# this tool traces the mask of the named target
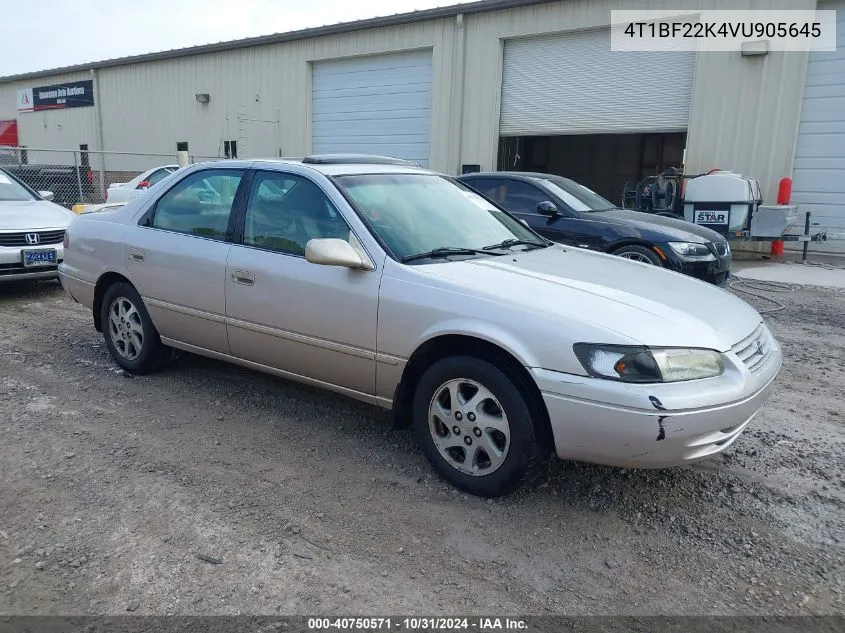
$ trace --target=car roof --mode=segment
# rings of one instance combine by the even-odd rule
[[[435,172],[419,166],[409,161],[404,161],[387,157],[359,155],[316,155],[302,158],[257,159],[250,161],[236,161],[239,163],[245,162],[256,168],[271,169],[288,165],[295,165],[309,168],[329,176],[364,174],[436,174]],[[231,166],[235,161],[226,161]]]
[[[488,172],[475,172],[459,176],[458,179],[487,178],[509,178],[533,180],[536,179],[545,179],[550,177],[561,178],[565,177],[553,174],[548,174],[536,172],[508,171],[492,171]]]

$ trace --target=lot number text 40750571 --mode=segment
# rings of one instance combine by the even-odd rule
[[[517,618],[483,617],[470,618],[464,617],[407,617],[403,618],[371,617],[350,617],[318,618],[308,618],[308,629],[313,630],[347,630],[370,631],[388,630],[405,631],[478,631],[482,633],[503,630],[517,631],[522,630],[527,630],[528,626],[525,621]]]

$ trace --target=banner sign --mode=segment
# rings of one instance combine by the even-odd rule
[[[17,90],[17,108],[19,112],[37,111],[53,109],[61,109],[90,106],[94,105],[93,80],[82,80],[49,86],[21,89]]]

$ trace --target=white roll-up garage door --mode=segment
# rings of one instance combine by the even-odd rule
[[[546,135],[686,131],[688,126],[696,57],[695,52],[612,52],[609,29],[597,29],[528,39],[513,40],[505,42],[500,131],[501,136]]]
[[[818,9],[837,9],[837,50],[833,52],[811,52],[808,65],[793,173],[793,190],[792,201],[802,209],[812,211],[811,221],[827,231],[829,237],[845,238],[845,0],[820,4]],[[826,244],[835,250],[845,250],[845,240]]]
[[[415,161],[424,166],[428,166],[431,108],[432,54],[429,50],[327,61],[314,64],[312,83],[312,153],[363,153],[384,155]]]

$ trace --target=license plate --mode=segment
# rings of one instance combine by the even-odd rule
[[[23,261],[24,267],[29,267],[50,266],[56,264],[56,249],[40,249],[36,250],[23,250]]]
[[[706,224],[727,225],[729,221],[729,211],[696,211],[695,222],[697,224]]]

